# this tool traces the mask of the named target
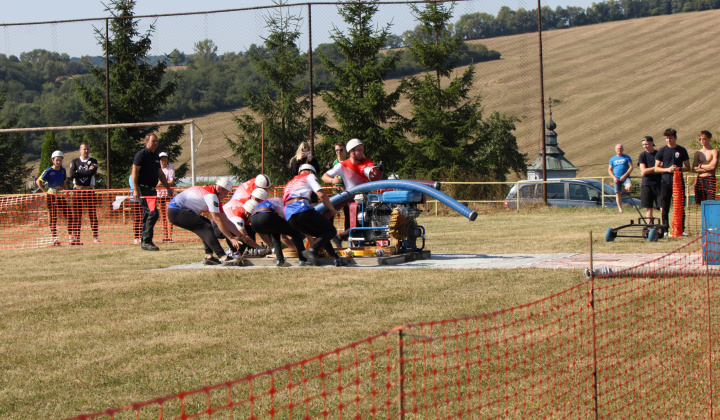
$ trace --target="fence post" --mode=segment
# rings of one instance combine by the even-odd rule
[[[592,231],[590,231],[590,282],[591,291],[590,304],[592,313],[593,345],[593,395],[595,415],[595,419],[599,420],[598,401],[598,377],[597,366],[596,325],[595,312],[594,289],[595,278],[593,262],[592,237]]]
[[[703,251],[704,262],[706,269],[707,295],[708,294],[707,300],[708,306],[708,327],[709,349],[708,351],[709,361],[710,407],[710,418],[714,418],[714,402],[713,395],[714,391],[713,382],[713,363],[712,354],[713,350],[712,341],[712,320],[711,287],[710,283],[709,260],[708,256],[704,250],[710,247],[709,238],[707,235],[707,230],[700,233],[704,236],[703,244],[705,244]],[[708,225],[703,222],[704,227]]]
[[[402,327],[399,331],[399,379],[398,377],[399,385],[399,399],[400,419],[404,420],[404,330]]]

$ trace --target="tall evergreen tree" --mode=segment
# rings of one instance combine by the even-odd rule
[[[402,170],[404,175],[423,177],[451,177],[457,179],[480,176],[489,179],[504,180],[510,171],[521,173],[525,172],[524,156],[518,152],[516,139],[512,134],[517,118],[495,114],[487,121],[483,121],[481,100],[479,96],[470,96],[475,73],[474,65],[469,66],[461,75],[452,77],[462,53],[462,39],[449,33],[448,26],[454,7],[447,7],[442,3],[428,3],[422,11],[413,5],[413,13],[420,22],[419,29],[410,37],[410,52],[428,70],[424,75],[407,77],[400,85],[412,104],[410,127],[415,141],[407,145],[407,159]]]
[[[18,133],[4,133],[0,135],[0,162],[0,194],[10,194],[18,192],[22,189],[31,169],[26,167],[23,159],[24,153],[24,145],[22,136]],[[7,129],[15,127],[16,121],[13,117],[7,120],[0,118],[0,129]],[[0,112],[5,104],[5,93],[0,90]]]
[[[360,138],[364,143],[366,156],[373,158],[376,162],[382,160],[390,170],[397,169],[403,157],[400,151],[405,140],[403,133],[405,119],[394,110],[400,98],[399,88],[387,93],[383,81],[391,71],[395,70],[399,53],[379,54],[380,50],[387,46],[390,24],[381,29],[376,29],[372,20],[378,9],[377,4],[355,3],[348,1],[340,5],[339,12],[349,27],[347,35],[335,27],[331,38],[344,57],[344,61],[337,63],[321,54],[320,58],[326,69],[336,76],[336,82],[333,88],[322,93],[323,99],[330,109],[339,126],[338,130],[327,133],[324,142],[329,150],[331,144],[340,141],[345,143],[352,138]]]
[[[56,150],[58,150],[58,145],[56,139],[56,135],[54,131],[47,131],[44,135],[44,142],[42,148],[38,170],[38,177],[49,167],[52,165],[51,154]]]
[[[252,48],[248,53],[258,72],[267,79],[270,85],[262,88],[256,93],[245,91],[248,107],[252,114],[248,113],[235,118],[240,132],[235,141],[227,137],[227,141],[233,152],[233,157],[240,157],[241,163],[237,165],[227,162],[230,173],[244,179],[252,178],[261,171],[262,123],[265,127],[265,171],[275,183],[283,183],[298,174],[291,174],[288,165],[300,142],[308,139],[309,129],[309,98],[302,94],[304,84],[299,78],[307,72],[307,58],[301,55],[296,43],[300,34],[298,27],[300,19],[294,16],[283,15],[283,8],[277,8],[265,19],[271,34],[264,41],[264,48]],[[315,130],[322,131],[325,124],[325,116],[319,116],[314,119]],[[283,6],[282,0],[275,3]]]
[[[110,123],[123,123],[146,122],[155,120],[176,89],[177,83],[172,77],[169,82],[163,83],[163,76],[166,71],[166,61],[160,60],[154,65],[149,64],[148,57],[151,47],[151,36],[155,29],[152,25],[146,33],[140,34],[137,29],[138,21],[132,18],[135,0],[110,0],[110,6],[106,9],[115,18],[110,21],[110,40],[106,43],[104,30],[95,29],[99,44],[109,55],[110,105]],[[110,139],[110,160],[113,185],[117,187],[125,185],[130,172],[134,154],[142,148],[141,140],[147,133],[157,131],[158,127],[112,129]],[[104,67],[92,66],[90,70],[90,81],[76,84],[77,91],[85,106],[83,116],[89,124],[105,124],[105,76]],[[158,150],[168,153],[171,163],[179,156],[182,148],[178,142],[183,133],[183,126],[173,126],[159,136],[160,145]],[[101,162],[101,167],[106,168],[106,147],[105,132],[97,131],[84,132],[83,138],[89,143],[94,156]]]

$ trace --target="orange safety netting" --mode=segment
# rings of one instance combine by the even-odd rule
[[[132,199],[132,193],[128,190],[98,190],[73,190],[59,191],[55,194],[33,194],[0,196],[0,248],[36,248],[56,245],[65,246],[74,245],[79,246],[132,245],[140,242],[142,227],[142,210],[139,201]],[[159,244],[173,242],[187,242],[200,240],[196,235],[184,229],[175,227],[167,220],[166,207],[170,199],[166,197],[149,198],[148,206],[156,206],[161,210],[154,228],[154,243]],[[277,186],[268,192],[271,197],[282,195],[282,186]],[[335,224],[342,230],[342,220],[336,217]],[[176,193],[182,192],[183,188],[175,188]]]
[[[673,207],[672,217],[670,223],[670,231],[673,237],[680,237],[684,233],[685,215],[685,192],[682,172],[678,170],[673,173],[673,195],[672,199]]]
[[[718,358],[713,332],[718,331],[720,316],[720,292],[717,281],[720,270],[720,236],[709,234],[663,257],[634,268],[586,280],[569,289],[533,303],[484,315],[401,326],[321,355],[236,380],[128,406],[76,417],[76,419],[156,418],[161,419],[218,418],[280,419],[353,418],[357,419],[448,418],[717,418]]]

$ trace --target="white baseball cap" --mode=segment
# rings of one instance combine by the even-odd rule
[[[267,197],[268,196],[267,191],[262,188],[255,188],[252,193],[251,196],[259,201],[264,201]]]
[[[256,207],[259,203],[255,200],[253,199],[251,199],[247,201],[246,202],[243,206],[244,210],[249,213],[251,213]]]
[[[54,159],[56,157],[64,157],[64,154],[59,150],[57,150],[53,152],[51,156],[51,159]]]
[[[168,154],[164,152],[160,152],[162,153],[159,153],[159,157],[161,158],[163,157],[167,157],[169,158]]]
[[[216,185],[230,192],[232,192],[233,186],[232,182],[227,178],[225,177],[221,177],[216,181]]]
[[[346,147],[346,151],[349,152],[354,148],[359,145],[360,145],[364,144],[359,140],[360,139],[354,138],[347,143]]]
[[[256,187],[261,188],[268,188],[272,187],[272,184],[268,176],[263,174],[258,174],[255,179],[255,183]]]
[[[302,171],[306,170],[310,170],[314,173],[316,173],[316,171],[315,167],[309,164],[304,164],[299,167],[298,173],[302,173]]]

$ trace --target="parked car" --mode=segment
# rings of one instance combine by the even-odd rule
[[[593,179],[577,179],[551,180],[546,184],[536,180],[521,181],[512,187],[505,199],[504,207],[511,209],[516,208],[517,201],[518,185],[520,190],[520,205],[531,203],[541,203],[543,199],[543,188],[547,187],[547,197],[549,205],[563,207],[596,207],[601,205],[603,188],[605,194],[604,207],[616,207],[615,191],[614,187]],[[622,197],[623,205],[640,205],[640,200],[628,197]]]

